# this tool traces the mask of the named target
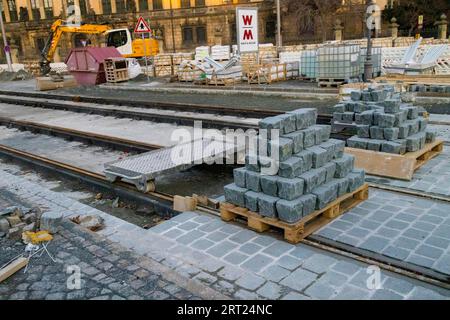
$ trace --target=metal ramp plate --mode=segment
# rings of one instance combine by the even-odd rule
[[[194,166],[206,163],[213,163],[215,159],[223,158],[238,151],[234,142],[219,141],[205,139],[177,145],[169,148],[165,148],[130,157],[120,160],[105,164],[105,168],[104,172],[108,180],[112,182],[123,179],[132,183],[141,191],[146,191],[148,182],[153,180],[158,176],[169,173],[185,170]]]

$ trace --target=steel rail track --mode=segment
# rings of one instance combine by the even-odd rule
[[[266,109],[252,108],[235,108],[213,105],[165,102],[143,101],[142,100],[134,101],[126,99],[99,97],[76,96],[68,95],[39,93],[35,92],[17,92],[0,90],[0,95],[9,96],[14,98],[0,97],[0,102],[16,104],[22,104],[21,100],[25,102],[23,97],[65,101],[89,103],[143,108],[169,110],[184,112],[206,113],[221,116],[232,116],[250,118],[264,118],[279,115],[284,113],[283,111]],[[55,103],[41,104],[40,107],[57,108],[63,110],[76,111],[64,105]],[[332,119],[331,115],[322,114],[318,116],[318,124],[330,124]],[[123,115],[130,118],[131,112],[121,110],[117,110],[117,115]],[[145,117],[145,114],[136,112],[134,117]],[[79,107],[79,112],[94,111]],[[33,105],[38,106],[38,102]]]
[[[0,145],[0,154],[29,164],[29,165],[60,174],[83,182],[95,188],[109,192],[111,192],[124,199],[128,199],[140,203],[151,204],[162,216],[171,217],[177,214],[172,208],[173,199],[173,195],[156,192],[145,194],[136,191],[133,185],[122,182],[112,184],[107,180],[105,176],[95,173],[70,165],[49,159],[26,152],[5,146]],[[385,257],[379,254],[372,254],[366,251],[346,245],[342,245],[328,239],[318,236],[311,235],[301,242],[307,245],[321,249],[331,253],[339,255],[372,265],[376,265],[385,270],[392,272],[447,289],[450,289],[449,277],[428,269],[413,266],[410,264]],[[220,216],[219,210],[215,209],[203,207],[197,208],[204,213]]]

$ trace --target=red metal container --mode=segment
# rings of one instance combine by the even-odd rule
[[[79,85],[96,85],[106,82],[105,71],[103,61],[108,58],[123,57],[115,47],[84,47],[82,48],[76,48],[72,49],[65,61],[68,67],[69,72],[74,76]]]

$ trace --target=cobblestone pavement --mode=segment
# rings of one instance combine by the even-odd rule
[[[0,285],[0,300],[9,299],[47,299],[51,300],[72,299],[114,300],[169,299],[196,299],[213,297],[218,295],[207,296],[213,291],[200,285],[187,289],[168,279],[175,276],[179,283],[180,277],[175,273],[146,257],[140,256],[104,238],[84,230],[71,222],[65,221],[62,229],[48,246],[49,251],[53,254],[57,262],[55,264],[45,252],[41,257],[32,257],[27,272],[21,270]],[[0,266],[24,251],[24,245],[4,239],[0,241],[1,252]],[[76,270],[80,271],[80,286],[75,288],[71,286],[76,284]],[[189,279],[183,279],[183,283],[187,283]]]
[[[419,191],[446,197],[450,199],[450,148],[445,145],[443,153],[429,161],[415,172],[412,181],[405,181],[393,179],[376,177],[374,176],[368,176],[366,180],[372,182]]]
[[[437,271],[445,275],[450,275],[450,203],[434,201],[423,198],[408,196],[396,193],[370,189],[370,196],[368,200],[351,210],[320,230],[316,234],[333,240],[376,253],[380,253],[388,257],[404,261]]]
[[[63,211],[66,216],[88,214],[98,214],[105,218],[106,228],[98,233],[110,240],[141,255],[145,255],[180,274],[235,299],[448,299],[450,295],[449,291],[388,272],[381,272],[377,290],[368,289],[368,281],[372,278],[367,264],[361,263],[303,245],[290,245],[270,235],[263,235],[250,231],[239,225],[228,224],[215,217],[202,215],[190,212],[182,214],[149,230],[145,230],[113,217],[30,182],[0,170],[0,188],[13,193],[23,199],[27,199],[41,206]]]

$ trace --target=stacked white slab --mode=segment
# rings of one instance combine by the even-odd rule
[[[364,171],[354,169],[354,156],[344,154],[345,142],[338,140],[330,139],[331,126],[316,125],[317,109],[299,109],[286,114],[264,119],[259,123],[260,129],[280,131],[281,137],[277,140],[274,135],[267,139],[261,137],[257,138],[260,155],[247,155],[245,168],[234,169],[234,183],[224,187],[226,201],[240,207],[246,208],[265,217],[276,218],[288,223],[294,223],[311,214],[317,210],[322,209],[337,198],[355,190],[363,185],[365,177]],[[279,157],[272,157],[277,150]],[[262,157],[261,154],[270,154]]]

